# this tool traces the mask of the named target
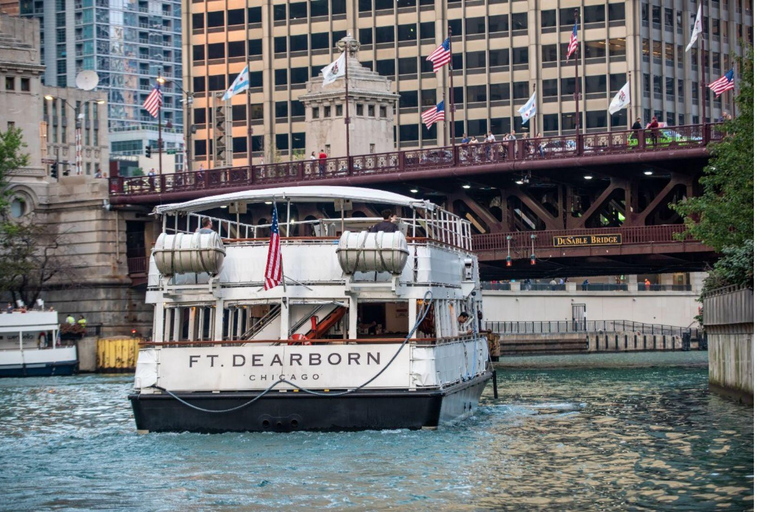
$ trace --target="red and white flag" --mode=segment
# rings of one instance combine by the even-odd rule
[[[265,283],[264,287],[266,291],[278,285],[282,282],[282,261],[280,243],[280,237],[278,225],[278,217],[276,203],[273,207],[273,216],[270,231],[270,240],[265,271]]]
[[[143,108],[149,112],[152,117],[157,118],[160,107],[162,104],[162,93],[160,83],[156,83],[156,84],[152,91],[143,104]]]
[[[577,29],[578,25],[575,24],[571,35],[568,47],[567,56],[567,60],[569,60],[571,55],[577,50],[578,46]]]
[[[451,61],[451,50],[450,46],[449,39],[445,39],[445,41],[436,48],[425,60],[432,62],[433,66],[433,71],[436,71],[443,66],[447,64]]]

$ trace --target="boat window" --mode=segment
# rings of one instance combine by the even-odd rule
[[[379,302],[365,303],[361,302],[358,306],[358,338],[373,337],[388,337],[392,335],[403,336],[407,334],[408,330],[408,302]]]

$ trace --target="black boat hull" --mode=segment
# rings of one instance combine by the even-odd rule
[[[242,406],[257,396],[258,392],[206,393],[179,393],[175,395],[187,404],[166,393],[129,395],[139,432],[188,432],[211,433],[256,431],[278,431],[282,432],[303,430],[336,431],[434,428],[460,420],[473,414],[486,384],[491,378],[491,371],[473,379],[442,390],[411,391],[407,390],[365,390],[341,396],[316,396],[300,392],[271,392],[252,403],[235,411],[222,413],[205,412],[189,406],[207,410],[224,410]]]

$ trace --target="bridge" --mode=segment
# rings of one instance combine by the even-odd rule
[[[707,144],[723,139],[717,124],[701,124],[649,130],[627,130],[428,148],[315,160],[277,162],[268,164],[219,168],[156,176],[110,177],[110,202],[114,207],[157,204],[189,200],[207,195],[262,188],[313,184],[375,187],[431,200],[470,220],[474,227],[473,247],[484,262],[485,278],[531,277],[686,271],[699,270],[715,259],[712,250],[693,240],[679,240],[683,220],[668,207],[669,203],[698,194],[698,179],[708,159]],[[255,220],[269,217],[267,206],[249,210]],[[322,215],[315,207],[297,211],[301,219]],[[593,235],[603,235],[596,239],[582,238]]]

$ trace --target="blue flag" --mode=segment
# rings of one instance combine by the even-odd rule
[[[237,77],[228,89],[222,98],[222,101],[226,101],[235,95],[245,90],[249,87],[249,75],[248,66],[246,65],[245,67]]]

